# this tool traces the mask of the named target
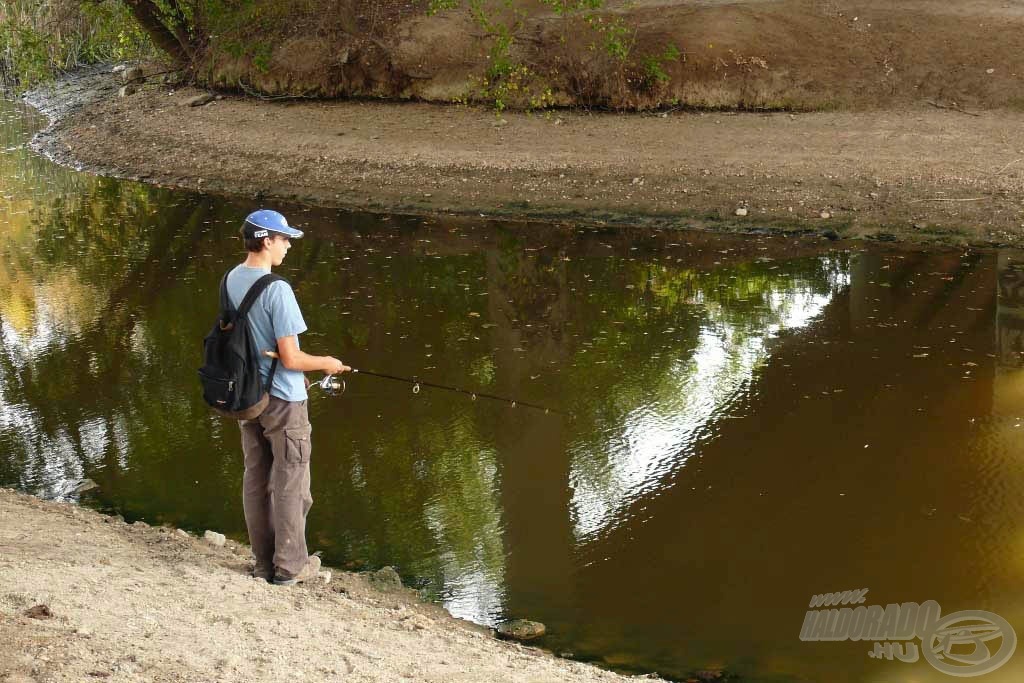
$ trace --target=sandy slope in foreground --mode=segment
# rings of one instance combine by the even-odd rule
[[[0,681],[12,683],[103,680],[110,681],[442,681],[446,683],[492,681],[529,682],[625,681],[625,677],[519,645],[495,640],[482,629],[452,618],[438,606],[417,603],[412,591],[378,592],[362,576],[335,572],[330,583],[281,589],[247,576],[249,549],[232,544],[220,549],[171,529],[128,524],[74,505],[44,501],[0,488]],[[54,616],[40,620],[24,613],[40,603],[48,606]]]

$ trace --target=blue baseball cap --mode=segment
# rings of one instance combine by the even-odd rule
[[[293,239],[303,238],[304,232],[288,225],[286,218],[281,213],[271,210],[258,210],[249,214],[245,219],[242,230],[245,239],[269,237],[275,234],[284,236]]]

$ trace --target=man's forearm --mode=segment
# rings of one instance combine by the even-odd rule
[[[329,357],[311,355],[301,351],[297,351],[290,355],[286,358],[282,357],[280,361],[288,370],[306,372],[322,370],[326,367],[329,361]]]

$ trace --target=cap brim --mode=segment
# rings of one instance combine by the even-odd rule
[[[271,230],[271,232],[283,235],[292,239],[298,239],[304,237],[304,232],[300,230],[290,227],[286,228],[279,228]]]

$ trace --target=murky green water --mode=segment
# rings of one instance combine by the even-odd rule
[[[390,564],[457,615],[489,624],[514,616],[547,623],[546,647],[621,668],[684,677],[697,670],[724,667],[745,681],[949,681],[929,664],[871,659],[866,642],[801,642],[799,635],[812,594],[867,587],[869,604],[937,600],[945,613],[969,609],[995,611],[1024,634],[1024,425],[1024,255],[856,246],[850,251],[812,240],[714,237],[688,233],[625,233],[442,219],[408,219],[282,207],[311,236],[295,245],[281,271],[294,284],[310,330],[302,345],[313,353],[333,353],[356,367],[431,380],[549,405],[571,413],[572,419],[367,377],[349,377],[345,396],[312,398],[314,503],[307,535],[330,564],[361,568]],[[55,167],[23,148],[38,120],[10,104],[0,104],[0,458],[0,484],[58,498],[87,476],[100,487],[80,496],[83,504],[160,524],[220,530],[244,541],[238,428],[203,407],[195,377],[202,338],[214,317],[219,276],[242,258],[236,228],[254,204],[90,177]],[[1024,670],[1017,658],[983,680],[1018,681]]]

